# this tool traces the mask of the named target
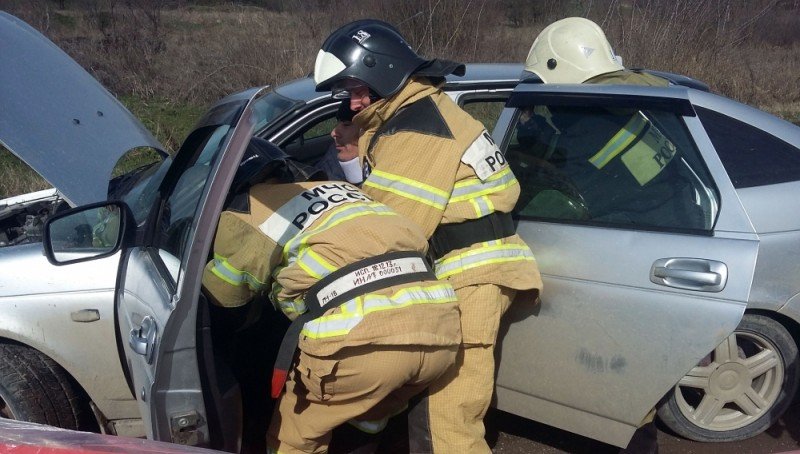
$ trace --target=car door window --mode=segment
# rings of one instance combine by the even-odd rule
[[[800,149],[760,129],[709,109],[697,107],[696,111],[735,188],[745,188],[800,180]]]
[[[613,107],[574,105],[528,105],[517,110],[506,146],[507,157],[521,185],[521,195],[515,212],[521,217],[560,221],[570,221],[649,229],[670,229],[708,232],[712,229],[718,208],[718,196],[697,149],[679,115],[673,112],[633,107]]]
[[[327,118],[313,124],[306,130],[302,133],[303,140],[309,140],[321,137],[328,137],[332,129],[336,126],[337,122],[337,118]]]
[[[204,144],[196,158],[180,175],[172,191],[163,203],[156,238],[156,246],[162,259],[174,282],[178,283],[179,269],[176,264],[184,265],[192,224],[195,218],[199,203],[215,160],[222,148],[230,128],[228,124],[197,131],[193,134],[205,134]]]
[[[328,112],[321,116],[313,117],[286,141],[281,146],[287,153],[308,164],[314,164],[323,157],[333,144],[333,138],[329,135],[338,122],[333,112]]]

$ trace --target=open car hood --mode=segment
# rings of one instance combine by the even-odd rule
[[[133,148],[150,147],[163,152],[164,148],[139,121],[96,80],[65,53],[43,35],[19,19],[4,12],[0,12],[0,55],[4,56],[0,76],[0,143],[25,162],[56,188],[75,206],[106,199],[111,173],[120,157]]]

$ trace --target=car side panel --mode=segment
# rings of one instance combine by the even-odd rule
[[[800,264],[797,259],[800,255],[800,231],[794,231],[764,234],[760,235],[761,244],[758,263],[755,272],[753,287],[748,307],[767,309],[775,311],[780,310],[786,306],[792,306],[794,312],[800,311],[800,300],[797,296],[800,289]],[[800,321],[800,317],[794,315],[795,321]]]
[[[748,307],[752,309],[764,309],[780,311],[800,323],[800,297],[797,296],[800,291],[800,263],[797,259],[800,254],[800,223],[796,215],[797,211],[800,207],[796,194],[800,187],[800,182],[793,182],[760,187],[742,189],[738,191],[743,204],[749,213],[758,232],[761,243],[758,262],[755,272],[753,286]]]
[[[735,202],[726,204],[716,225],[716,230],[736,231],[745,224],[758,235],[759,249],[751,291],[748,297],[748,309],[777,311],[800,323],[800,271],[796,259],[800,251],[800,222],[795,214],[800,207],[796,194],[800,187],[800,181],[746,188],[734,189],[725,169],[705,131],[699,118],[687,119],[687,125],[699,146],[706,164],[713,173],[723,200],[730,200]],[[800,128],[764,112],[714,94],[690,91],[690,98],[694,104],[713,110],[756,127],[800,148]]]
[[[17,247],[0,249],[0,309],[3,315],[0,319],[0,337],[22,343],[40,351],[58,363],[77,380],[107,419],[120,419],[139,418],[139,411],[125,381],[114,338],[113,300],[117,266],[119,255],[92,262],[83,263],[68,267],[56,267],[48,263],[42,252],[41,244],[30,244]]]
[[[719,210],[713,231],[707,234],[639,229],[634,226],[604,227],[568,221],[548,222],[531,218],[520,220],[517,231],[532,248],[542,273],[544,285],[539,308],[523,304],[512,305],[504,325],[497,382],[498,408],[619,446],[626,446],[634,431],[662,397],[669,393],[682,377],[737,327],[749,299],[759,245],[758,238],[724,169],[696,116],[682,117],[715,184]],[[663,258],[688,258],[709,263],[713,261],[724,263],[727,274],[724,288],[715,292],[688,290],[650,282],[655,265]],[[555,86],[551,87],[528,87],[524,90],[570,94],[576,92],[679,98],[687,96],[680,89],[659,91],[637,87]],[[505,109],[493,134],[498,143],[504,143],[514,116],[513,109]]]
[[[500,341],[500,358],[498,378],[498,408],[609,443],[624,446],[647,413],[694,365],[733,331],[744,312],[758,243],[742,239],[710,238],[687,235],[640,232],[540,222],[521,222],[517,230],[534,251],[543,275],[544,288],[540,308],[523,303],[513,305],[505,319],[505,334]],[[729,273],[728,284],[722,292],[705,294],[662,287],[649,281],[651,263],[659,257],[699,256],[727,263]],[[516,393],[549,402],[547,406],[532,405],[518,408]]]

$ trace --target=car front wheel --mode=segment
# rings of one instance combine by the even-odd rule
[[[97,431],[97,425],[89,407],[88,398],[75,381],[56,363],[50,358],[38,351],[25,346],[10,344],[0,344],[0,417],[5,418],[46,424],[68,429],[90,431]]]
[[[792,337],[780,323],[763,315],[746,314],[734,332],[685,376],[658,410],[659,417],[663,423],[679,435],[692,440],[717,442],[742,440],[763,432],[779,418],[791,403],[796,391],[798,382],[798,351]]]

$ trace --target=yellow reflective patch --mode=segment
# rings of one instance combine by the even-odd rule
[[[480,196],[480,197],[468,200],[472,206],[475,214],[477,218],[479,218],[490,214],[495,211],[494,205],[491,201],[487,196]]]
[[[346,335],[368,314],[388,310],[402,309],[414,305],[455,303],[457,299],[450,284],[436,284],[427,286],[417,286],[404,288],[389,296],[369,294],[358,297],[352,301],[340,306],[341,312],[325,315],[306,323],[300,334],[313,339],[320,339]],[[346,309],[351,302],[355,303],[353,309]],[[437,292],[444,293],[437,296]]]
[[[304,261],[306,257],[316,264],[330,272],[334,271],[336,268],[325,260],[310,248],[306,248],[296,262],[299,267],[312,277],[320,280],[323,276],[307,265]]]
[[[633,145],[630,149],[622,155],[621,160],[641,186],[645,185],[660,173],[672,159],[676,153],[676,146],[670,141],[660,132],[656,126],[651,124],[644,136]]]
[[[372,174],[385,178],[388,180],[400,182],[427,192],[446,198],[450,195],[447,192],[430,185],[405,177],[373,169]]]
[[[246,284],[253,290],[257,290],[265,284],[249,272],[240,270],[231,265],[226,258],[216,253],[214,253],[215,264],[211,269],[212,274],[229,284],[235,286],[240,286]],[[218,268],[222,268],[229,274],[227,275]],[[233,280],[231,276],[236,276],[237,280]]]
[[[604,145],[604,147],[588,160],[597,168],[601,169],[620,153],[629,147],[632,142],[638,137],[649,122],[639,111]]]
[[[468,201],[478,197],[485,196],[502,191],[518,183],[517,179],[514,177],[510,167],[506,168],[490,177],[484,182],[477,178],[471,178],[458,182],[454,186],[454,194],[452,194],[448,202],[450,204],[463,201]],[[512,175],[510,180],[500,184],[490,184],[505,177],[510,174]],[[472,191],[462,194],[464,188],[472,187],[475,187]],[[453,195],[458,192],[460,195]]]
[[[223,281],[233,286],[239,286],[243,285],[243,281],[235,281],[231,279],[223,274],[217,269],[212,267],[211,271],[213,275],[214,275]]]
[[[469,250],[461,254],[445,259],[441,259],[435,263],[435,272],[438,279],[443,279],[470,269],[489,265],[522,261],[535,261],[535,259],[526,245],[514,244],[502,244],[492,245],[488,242],[482,243],[483,247]],[[519,255],[514,253],[519,251]]]

